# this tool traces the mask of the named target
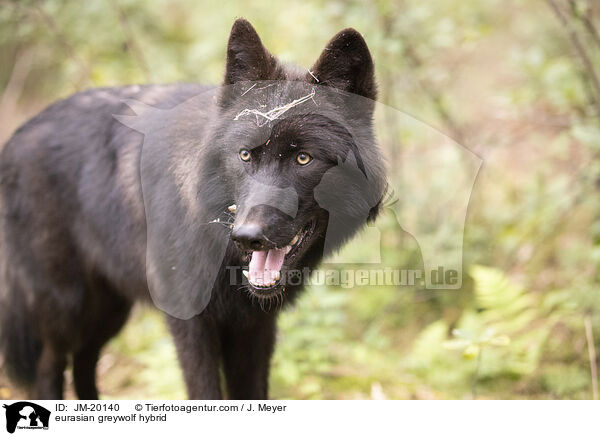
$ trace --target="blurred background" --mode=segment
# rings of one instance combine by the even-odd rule
[[[600,5],[594,0],[449,0],[437,3],[411,0],[342,1],[330,0],[223,2],[172,0],[64,1],[60,0],[0,0],[0,142],[4,143],[21,123],[50,103],[85,88],[140,83],[194,82],[221,83],[226,43],[233,19],[243,16],[253,23],[266,46],[283,60],[310,67],[330,38],[343,27],[354,27],[363,34],[374,56],[382,103],[409,113],[473,151],[484,160],[474,188],[465,225],[463,288],[458,291],[436,291],[407,287],[310,287],[296,306],[282,314],[271,376],[272,398],[329,399],[598,399],[597,368],[600,361],[600,200]],[[158,313],[148,308],[137,308],[124,332],[106,348],[98,368],[102,398],[183,398],[185,393],[171,340]],[[387,264],[401,269],[420,263],[419,247],[385,212],[378,225],[382,235],[382,254]],[[381,145],[392,161],[405,144],[418,145],[428,140],[413,131],[398,131],[399,140],[381,139]],[[0,399],[19,395],[0,375]],[[346,253],[361,253],[360,243],[347,246]],[[437,172],[422,176],[435,181]]]

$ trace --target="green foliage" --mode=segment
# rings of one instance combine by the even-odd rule
[[[479,384],[485,387],[485,396],[494,396],[494,391],[499,381],[521,380],[521,386],[534,386],[541,378],[541,389],[538,393],[561,397],[574,397],[590,385],[589,370],[585,365],[544,364],[543,355],[550,361],[555,348],[564,350],[565,342],[547,341],[553,330],[567,320],[578,318],[577,308],[568,302],[568,296],[563,291],[551,291],[542,296],[533,294],[510,280],[498,269],[474,265],[471,270],[474,281],[475,300],[471,308],[465,310],[450,338],[448,324],[439,320],[428,326],[416,340],[409,359],[409,366],[434,387],[451,392],[459,392],[471,383],[473,397]],[[448,355],[452,349],[461,352]],[[578,331],[581,335],[581,324]]]

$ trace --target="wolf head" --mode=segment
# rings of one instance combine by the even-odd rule
[[[365,41],[355,29],[345,29],[333,37],[313,66],[307,70],[281,64],[263,45],[254,28],[246,20],[240,19],[234,23],[229,39],[224,83],[219,96],[219,114],[212,131],[213,155],[207,162],[206,171],[222,168],[229,172],[228,182],[219,180],[214,187],[233,200],[229,210],[233,215],[231,238],[237,247],[242,265],[248,265],[247,277],[250,291],[258,297],[269,298],[286,290],[285,272],[314,266],[329,252],[337,248],[375,215],[385,187],[382,159],[374,138],[372,121],[376,91],[373,62]]]
[[[250,24],[244,20],[236,20],[228,44],[224,84],[218,88],[209,88],[170,109],[163,110],[135,101],[125,101],[137,115],[114,115],[120,122],[145,134],[139,165],[147,228],[146,271],[150,293],[156,306],[176,317],[187,319],[201,312],[209,303],[213,291],[228,279],[231,286],[245,285],[253,296],[262,299],[277,297],[285,291],[289,298],[297,287],[286,282],[286,273],[316,266],[323,257],[338,248],[370,219],[375,216],[385,188],[384,164],[373,133],[373,115],[376,93],[373,64],[368,48],[359,33],[351,29],[342,30],[328,44],[310,70],[284,65],[269,53]],[[246,280],[233,282],[224,272],[228,266],[246,268]]]

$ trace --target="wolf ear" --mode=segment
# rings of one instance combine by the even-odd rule
[[[276,58],[269,53],[262,43],[256,31],[253,27],[247,20],[240,18],[235,21],[232,28],[229,39],[227,49],[226,69],[225,73],[224,84],[229,85],[241,81],[250,81],[275,79],[278,68],[278,64]]]
[[[374,71],[374,65],[367,45],[360,33],[354,29],[350,28],[341,31],[332,38],[312,68],[311,73],[307,74],[307,80],[312,83],[316,83],[329,86],[374,100],[377,94]]]

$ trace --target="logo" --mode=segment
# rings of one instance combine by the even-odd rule
[[[41,429],[48,430],[49,422],[51,412],[43,407],[31,402],[22,401],[8,405],[4,405],[6,417],[6,428],[9,433],[14,433],[16,429]]]

